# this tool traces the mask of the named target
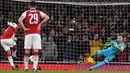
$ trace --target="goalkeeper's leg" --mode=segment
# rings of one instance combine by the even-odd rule
[[[100,56],[104,56],[104,50],[99,50],[95,52],[94,53],[91,57],[96,61],[96,59],[100,58],[98,57]]]
[[[104,54],[104,50],[99,50],[95,52],[94,53],[92,57],[99,55],[103,56]]]
[[[95,65],[89,69],[91,71],[93,69],[99,68],[111,61],[115,56],[114,55],[106,57],[103,61]]]

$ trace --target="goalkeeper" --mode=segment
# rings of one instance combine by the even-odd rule
[[[118,35],[116,40],[112,40],[111,43],[110,41],[111,47],[109,47],[106,49],[97,51],[97,53],[96,51],[92,57],[94,57],[98,55],[103,56],[105,56],[105,59],[101,62],[96,64],[95,66],[91,67],[90,67],[89,71],[93,70],[94,69],[99,68],[111,61],[114,57],[115,59],[116,54],[119,54],[121,51],[122,53],[125,47],[125,44],[123,42],[123,36],[122,35]]]

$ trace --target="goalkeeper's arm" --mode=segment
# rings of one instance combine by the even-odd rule
[[[114,41],[114,45],[119,51],[123,52],[123,51],[125,47],[123,46],[119,47],[119,45],[115,42]]]

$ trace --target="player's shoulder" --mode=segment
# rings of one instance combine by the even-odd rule
[[[40,14],[43,13],[42,11],[38,10],[36,11],[40,13]]]
[[[13,27],[9,26],[8,26],[5,31],[5,32],[9,32],[14,29]]]
[[[7,29],[14,29],[14,28],[10,26],[9,25]]]
[[[29,13],[29,10],[27,10],[23,12],[23,13],[25,16],[28,11]]]

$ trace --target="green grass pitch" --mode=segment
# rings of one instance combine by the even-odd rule
[[[112,72],[108,71],[110,72],[104,71],[41,71],[37,73],[130,73],[130,72],[120,72],[114,71]],[[31,71],[26,72],[19,70],[21,71],[17,71],[7,70],[0,70],[0,73],[35,73]]]

